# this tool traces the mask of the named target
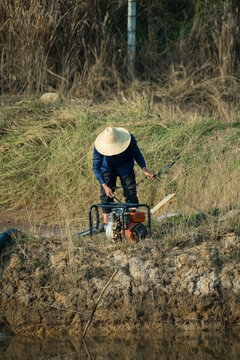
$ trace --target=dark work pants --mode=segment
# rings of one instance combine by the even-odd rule
[[[126,203],[138,204],[139,202],[138,201],[136,189],[136,183],[134,171],[132,171],[123,179],[119,174],[115,173],[103,172],[103,176],[105,181],[105,184],[113,190],[116,186],[116,182],[118,176],[119,177],[123,188],[123,194]],[[101,185],[101,197],[100,195],[101,204],[110,204],[114,201],[111,197],[106,196],[104,188]],[[103,208],[103,213],[110,213],[111,209],[109,208]]]

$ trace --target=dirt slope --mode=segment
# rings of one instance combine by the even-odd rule
[[[193,232],[185,241],[172,248],[165,245],[162,239],[147,239],[135,245],[117,244],[109,244],[106,239],[99,237],[69,240],[61,240],[54,238],[46,239],[31,237],[16,240],[4,246],[1,253],[0,284],[0,332],[10,332],[21,335],[48,336],[59,334],[82,334],[96,302],[101,292],[115,270],[120,269],[100,302],[88,331],[93,333],[110,334],[146,329],[154,329],[160,331],[171,326],[184,329],[220,329],[240,326],[240,265],[239,261],[240,239],[238,235],[231,233],[214,243]]]

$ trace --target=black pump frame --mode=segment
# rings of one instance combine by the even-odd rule
[[[103,204],[96,204],[92,205],[89,209],[89,231],[91,236],[99,227],[99,208],[109,208],[112,210],[116,209],[120,209],[122,210],[120,214],[122,217],[122,228],[123,226],[122,233],[122,239],[125,239],[125,226],[124,215],[128,209],[133,208],[137,208],[144,207],[147,209],[148,219],[148,226],[147,224],[148,230],[148,236],[151,236],[151,218],[150,207],[146,204],[139,204],[119,203],[112,203],[111,205]],[[95,208],[96,220],[96,225],[97,226],[93,227],[93,211]]]

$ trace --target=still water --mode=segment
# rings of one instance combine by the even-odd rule
[[[233,333],[174,333],[161,335],[157,336],[148,334],[148,337],[140,337],[121,339],[116,338],[112,339],[106,337],[88,338],[84,344],[80,338],[73,338],[61,340],[54,340],[44,341],[16,338],[18,337],[0,338],[0,360],[7,360],[75,360],[79,359],[110,360],[173,360],[236,360],[240,360],[240,331]]]

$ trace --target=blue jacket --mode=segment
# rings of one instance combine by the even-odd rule
[[[93,170],[96,177],[100,184],[104,184],[105,182],[102,171],[109,172],[113,172],[119,174],[123,179],[133,170],[134,166],[134,159],[142,169],[146,166],[145,161],[142,154],[137,145],[137,143],[133,135],[131,133],[131,141],[127,149],[123,152],[119,154],[111,156],[107,156],[100,154],[94,146],[93,165]]]

